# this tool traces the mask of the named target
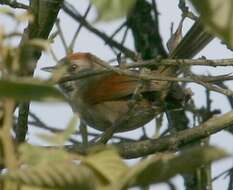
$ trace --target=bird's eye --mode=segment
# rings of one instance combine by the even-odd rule
[[[72,64],[70,67],[70,71],[74,71],[79,67],[75,64]]]

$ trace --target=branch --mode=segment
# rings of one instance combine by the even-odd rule
[[[113,33],[110,37],[112,40],[116,34],[117,34],[126,26],[127,22],[126,21],[122,23]]]
[[[165,137],[163,137],[159,139],[154,139],[142,141],[131,143],[124,143],[116,145],[116,146],[119,150],[120,154],[125,158],[135,158],[145,156],[152,153],[165,151],[170,150],[177,150],[182,147],[188,144],[207,137],[219,131],[228,127],[232,126],[233,122],[233,111],[231,111],[219,117],[214,117],[197,127],[189,129],[184,130],[173,135],[169,135]]]
[[[160,65],[169,66],[192,66],[196,65],[201,66],[209,66],[213,67],[222,66],[233,66],[233,59],[216,59],[212,60],[208,59],[160,59],[157,58],[153,59],[145,61],[139,61],[130,63],[125,65],[126,68],[134,68],[141,67],[156,66]]]
[[[212,118],[197,127],[184,130],[176,133],[177,134],[170,135],[156,139],[145,140],[129,143],[113,144],[118,150],[122,157],[126,159],[130,159],[142,157],[159,152],[170,151],[176,151],[180,148],[184,147],[186,145],[202,139],[207,137],[224,129],[233,125],[233,110],[221,116]],[[83,149],[76,146],[68,145],[64,147],[71,151],[80,153],[85,154],[88,150]]]
[[[138,58],[136,54],[131,50],[123,46],[119,43],[116,41],[112,39],[106,34],[100,31],[94,27],[86,20],[84,16],[80,15],[77,11],[72,5],[67,2],[64,2],[62,8],[65,12],[75,20],[85,27],[87,29],[96,35],[100,38],[107,44],[111,47],[115,47],[116,48],[123,53],[128,57],[134,60],[137,60]]]
[[[102,69],[91,71],[81,72],[75,75],[69,76],[64,77],[59,79],[60,80],[55,82],[58,83],[64,83],[69,81],[78,80],[84,78],[102,74],[107,73],[114,72],[121,75],[125,75],[134,78],[138,80],[151,81],[161,81],[180,82],[184,82],[188,83],[193,82],[201,85],[209,89],[210,90],[218,92],[223,94],[227,96],[233,96],[233,91],[219,87],[213,84],[210,83],[212,83],[220,81],[232,80],[233,76],[224,75],[216,76],[210,77],[212,76],[204,76],[190,75],[190,77],[174,77],[166,76],[155,71],[155,72],[149,72],[145,74],[142,73],[124,69],[116,67],[113,67],[109,65],[104,62],[98,63],[106,69]]]
[[[207,88],[208,90],[217,92],[223,94],[227,96],[229,96],[233,97],[233,91],[229,89],[226,89],[216,85],[208,83],[209,82],[205,82],[199,79],[197,78],[199,77],[194,77],[195,82]]]
[[[30,103],[26,102],[28,103],[23,103],[19,104],[19,110],[17,123],[17,127],[15,129],[15,133],[16,137],[15,138],[17,142],[21,143],[25,141],[25,139],[28,129],[28,115],[29,111]]]
[[[158,23],[159,14],[157,10],[156,3],[155,1],[152,5],[149,1],[145,0],[136,0],[134,5],[130,11],[127,16],[127,25],[131,30],[132,36],[134,40],[134,44],[135,48],[140,55],[143,60],[147,60],[152,58],[156,56],[165,57],[167,57],[167,53],[165,49],[164,48],[161,37],[159,31],[159,21]]]
[[[38,38],[47,39],[57,17],[57,15],[60,9],[60,6],[63,2],[63,0],[54,0],[46,1],[34,0],[30,0],[30,10],[33,14],[34,18],[33,22],[29,22],[27,27],[25,28],[23,36],[20,43],[20,62],[23,63],[20,74],[20,76],[31,76],[33,75],[37,60],[41,57],[41,50],[33,47],[28,44],[28,41],[34,38]],[[19,105],[20,109],[19,110],[19,115],[16,130],[15,128],[16,134],[16,140],[19,142],[24,142],[27,131],[29,108],[30,102],[20,102]],[[16,3],[16,1],[7,1],[9,2]]]
[[[12,8],[29,9],[28,8],[30,7],[22,3],[20,3],[15,0],[0,0],[0,4],[5,5],[7,5],[11,7]]]
[[[62,30],[60,23],[60,21],[61,20],[57,19],[55,24],[56,24],[57,29],[59,37],[60,37],[61,41],[66,53],[66,55],[69,54],[69,49],[65,39],[65,37]]]
[[[72,51],[73,51],[75,43],[79,33],[80,33],[82,26],[81,22],[73,37],[69,46],[69,50]],[[87,17],[89,12],[91,8],[91,4],[89,4],[83,16],[85,20],[86,18]]]
[[[174,77],[166,76],[162,73],[154,72],[153,71],[145,73],[137,72],[116,67],[112,67],[112,66],[103,61],[98,59],[98,64],[99,64],[105,69],[101,69],[92,71],[80,72],[75,75],[64,77],[59,79],[59,81],[55,81],[55,83],[64,83],[68,81],[78,80],[79,79],[110,72],[114,72],[120,75],[125,75],[131,77],[136,79],[134,80],[151,81],[157,81],[184,82],[188,83],[193,82],[203,86],[212,91],[214,91],[223,94],[227,96],[233,96],[233,91],[229,89],[225,89],[211,83],[227,80],[232,80],[233,76],[224,75],[211,77],[210,76],[206,77],[190,74],[190,77]],[[158,90],[163,90],[166,85],[167,87],[167,84],[158,83],[157,86]]]

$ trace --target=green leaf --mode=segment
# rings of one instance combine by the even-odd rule
[[[180,155],[176,156],[173,154],[162,154],[154,156],[141,162],[136,166],[132,168],[130,172],[124,178],[121,184],[125,187],[130,186],[145,186],[165,181],[178,174],[191,172],[201,166],[216,160],[229,156],[226,152],[221,149],[213,147],[195,147],[191,149],[183,152]]]
[[[50,42],[47,40],[42,39],[38,38],[33,38],[35,39],[29,40],[28,44],[34,47],[36,47],[45,51],[48,51],[50,48]]]
[[[0,98],[13,98],[13,99],[22,101],[27,100],[25,101],[32,100],[64,100],[64,97],[60,91],[54,87],[55,86],[45,84],[42,82],[38,80],[29,79],[27,80],[17,79],[19,80],[14,79],[16,80],[0,80]]]
[[[17,170],[8,171],[1,175],[0,178],[2,180],[10,180],[17,183],[37,187],[53,188],[63,190],[61,189],[68,190],[74,190],[78,189],[93,190],[97,189],[97,180],[93,172],[88,167],[70,162],[56,162],[52,163],[48,163],[41,165],[32,167],[28,166],[23,167]]]
[[[83,160],[86,165],[87,163],[87,165],[98,173],[100,178],[104,178],[109,184],[112,183],[117,182],[127,173],[129,168],[123,161],[115,149],[108,148],[101,151],[96,152],[89,155]]]
[[[14,170],[7,170],[4,174],[0,176],[0,180],[10,180],[14,182],[35,187],[45,187],[59,189],[67,189],[71,190],[80,189],[92,190],[97,188],[97,183],[98,179],[92,169],[84,165],[80,164],[79,160],[83,157],[69,152],[57,147],[53,148],[44,147],[38,147],[24,143],[20,146],[19,151],[19,156],[20,162],[22,166],[18,169]],[[79,162],[73,162],[77,160]]]
[[[197,0],[191,0],[192,3],[200,14],[202,19],[210,31],[219,37],[227,44],[232,48],[233,48],[233,13],[232,15],[233,9],[233,1],[231,0],[207,0],[203,1]]]
[[[91,0],[91,1],[95,6],[98,12],[97,22],[98,21],[100,20],[105,21],[110,21],[114,19],[120,18],[127,15],[127,14],[133,6],[135,2],[135,0]]]
[[[69,153],[63,149],[53,148],[48,148],[38,147],[28,144],[25,143],[25,144],[20,145],[19,149],[20,157],[21,162],[30,166],[35,166],[51,163],[57,162],[58,164],[59,162],[61,163],[65,161],[70,161],[73,159],[72,154]]]

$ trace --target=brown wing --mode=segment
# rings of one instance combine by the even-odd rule
[[[94,81],[91,86],[91,87],[86,90],[84,94],[84,98],[87,103],[92,104],[97,104],[101,102],[115,100],[130,95],[134,93],[139,84],[139,80],[135,78],[123,75],[120,75],[115,73],[111,73],[98,80]],[[143,85],[141,92],[145,92],[156,91],[161,90],[161,82],[151,81],[149,81]]]

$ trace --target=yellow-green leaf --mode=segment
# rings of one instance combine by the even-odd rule
[[[191,149],[183,152],[177,156],[173,154],[163,154],[152,157],[141,162],[136,166],[132,168],[128,174],[124,178],[121,184],[125,187],[130,186],[134,186],[136,185],[143,186],[152,185],[150,184],[166,181],[177,174],[191,172],[197,168],[201,166],[216,160],[229,156],[224,150],[218,148],[212,147],[195,147]]]
[[[98,15],[97,20],[108,21],[122,17],[127,15],[127,14],[133,6],[135,2],[135,0],[91,0],[91,1],[95,6],[98,12]]]
[[[50,47],[50,42],[47,40],[36,38],[38,39],[33,39],[28,42],[29,45],[36,47],[43,50],[48,51]]]
[[[69,153],[63,149],[53,148],[48,148],[38,147],[28,144],[25,143],[25,144],[20,145],[19,149],[20,157],[20,161],[24,164],[32,166],[36,166],[47,163],[55,163],[53,162],[61,163],[65,161],[70,161],[73,159],[72,154]]]
[[[16,18],[17,20],[23,22],[21,21],[25,21],[32,22],[34,17],[33,16],[30,12],[24,12],[24,13],[17,15]]]
[[[101,177],[105,179],[109,184],[112,183],[116,182],[122,178],[127,173],[129,168],[128,167],[123,161],[115,149],[109,149],[111,148],[107,149],[88,155],[83,161],[86,164],[91,168],[95,170],[100,176]]]
[[[88,167],[81,165],[76,164],[72,162],[57,162],[53,163],[46,163],[42,165],[32,167],[30,166],[26,166],[14,171],[11,170],[6,172],[0,176],[0,180],[10,180],[19,184],[28,185],[36,187],[40,187],[58,189],[65,189],[74,190],[78,189],[93,190],[97,189],[97,180],[93,172]]]
[[[36,80],[30,79],[21,81],[20,79],[16,79],[12,80],[0,80],[0,98],[13,98],[13,99],[22,101],[26,100],[64,100],[64,97],[60,91],[53,86],[52,85],[44,84],[43,82]]]
[[[232,48],[233,48],[233,13],[232,15],[233,9],[233,1],[231,0],[206,0],[202,1],[198,0],[191,0],[192,3],[199,12],[201,16],[202,19],[210,31],[212,32],[219,37],[227,44]]]

